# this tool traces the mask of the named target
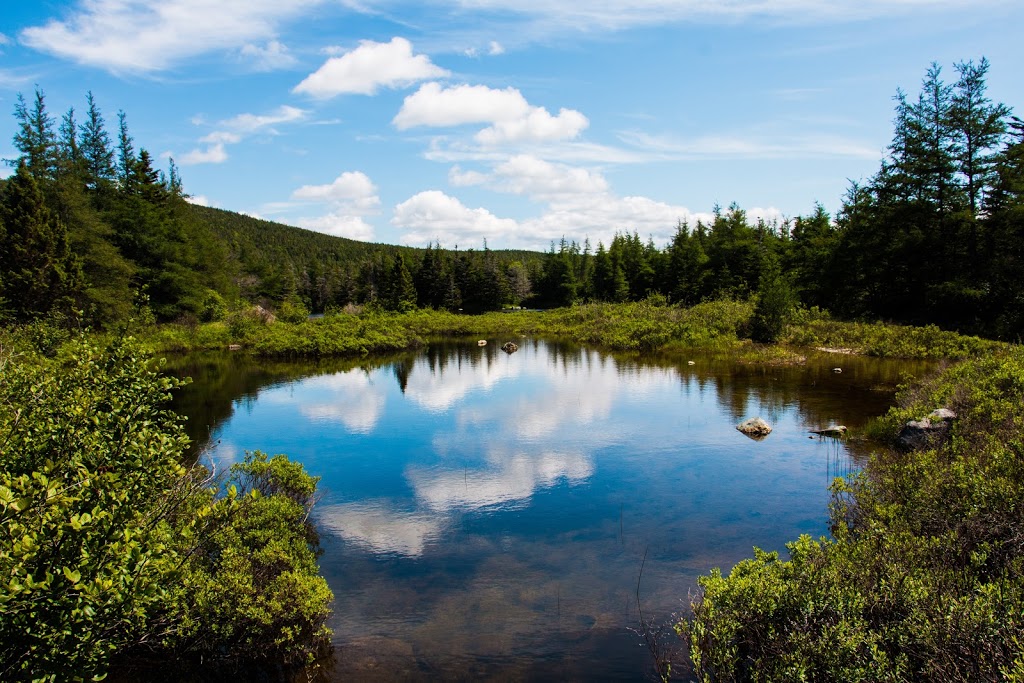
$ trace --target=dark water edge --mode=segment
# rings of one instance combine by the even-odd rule
[[[750,553],[752,544],[777,550],[801,533],[825,534],[825,505],[813,505],[796,520],[785,509],[803,493],[791,486],[793,476],[807,483],[807,468],[791,458],[810,449],[818,498],[834,476],[843,476],[862,466],[870,444],[809,438],[805,430],[841,421],[855,433],[891,405],[896,385],[926,373],[934,364],[809,353],[805,366],[743,365],[727,354],[690,353],[632,356],[590,351],[579,346],[528,340],[519,359],[505,355],[494,341],[485,348],[458,341],[438,342],[419,352],[355,361],[269,362],[227,352],[169,359],[170,370],[195,381],[175,394],[174,409],[190,418],[186,428],[200,451],[217,452],[219,438],[234,438],[223,429],[237,415],[256,414],[261,397],[299,390],[304,380],[360,375],[394,404],[427,375],[445,381],[535,358],[553,379],[581,371],[608,380],[621,375],[626,386],[653,373],[662,386],[669,377],[686,396],[696,395],[718,426],[699,425],[700,415],[687,413],[678,430],[694,430],[693,458],[721,462],[725,473],[708,482],[704,471],[676,465],[661,443],[640,444],[640,456],[615,439],[600,442],[586,453],[592,468],[579,483],[570,476],[532,489],[526,499],[468,506],[459,496],[434,533],[458,540],[449,545],[430,537],[430,553],[372,549],[322,523],[323,571],[336,594],[333,655],[294,680],[539,680],[645,680],[652,672],[652,659],[637,631],[636,583],[642,559],[649,554],[639,594],[646,616],[660,625],[683,613],[697,577],[715,566],[727,568]],[[782,427],[757,454],[774,447],[769,462],[728,451],[758,447],[737,443],[731,427],[754,411]],[[331,481],[337,460],[316,454],[305,466],[315,475],[324,467],[328,511],[359,498],[343,480]],[[642,484],[647,490],[616,491],[619,482],[635,482],[632,471],[648,462],[665,477]],[[443,479],[454,467],[442,461],[403,465],[406,478],[421,471]],[[354,460],[346,477],[381,485]],[[456,458],[483,485],[486,466]],[[717,497],[737,495],[737,504],[722,506]],[[616,418],[627,424],[645,417],[627,413]],[[394,448],[418,448],[408,436]],[[604,422],[585,423],[581,438]],[[287,680],[282,672],[267,672],[268,680]],[[779,461],[793,462],[772,475],[771,468]],[[280,453],[273,446],[254,443],[251,447]],[[389,483],[389,501],[402,495]],[[683,495],[686,516],[674,510]]]

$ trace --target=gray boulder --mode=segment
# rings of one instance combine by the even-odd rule
[[[907,422],[901,430],[896,439],[896,446],[903,451],[921,450],[935,447],[947,438],[952,422],[956,417],[956,413],[946,408],[941,408],[932,412],[926,417],[920,420],[912,420]]]
[[[755,417],[743,421],[735,428],[750,438],[759,440],[764,438],[771,433],[772,428],[766,421],[759,417]]]

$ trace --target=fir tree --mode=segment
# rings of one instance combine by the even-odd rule
[[[20,166],[23,161],[28,171],[36,180],[51,179],[55,177],[57,165],[57,150],[53,119],[46,110],[45,95],[40,89],[36,89],[33,108],[29,109],[22,94],[18,94],[14,113],[18,124],[18,130],[14,137],[14,144],[20,155],[13,163]]]
[[[18,167],[15,176],[6,184],[0,206],[0,220],[5,228],[0,245],[0,277],[4,290],[0,293],[0,297],[6,300],[9,313],[15,320],[26,321],[54,310],[70,312],[73,296],[80,285],[80,275],[78,265],[71,253],[66,228],[48,208],[38,184],[29,170],[27,161],[23,161]]]
[[[87,95],[88,110],[86,120],[80,127],[81,152],[86,167],[88,187],[94,189],[115,179],[114,154],[109,136],[105,129],[105,123],[91,91]]]

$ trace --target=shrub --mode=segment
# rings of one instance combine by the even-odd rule
[[[115,658],[144,652],[149,656],[178,658],[197,652],[210,658],[304,663],[325,638],[330,591],[317,573],[315,533],[307,520],[317,481],[283,456],[254,455],[232,470],[232,487],[223,492],[209,488],[205,469],[183,467],[188,441],[176,416],[163,408],[176,381],[160,375],[132,339],[117,339],[103,350],[82,337],[71,340],[50,359],[30,350],[31,334],[4,334],[0,352],[0,680],[69,680],[104,676]]]
[[[692,617],[677,625],[689,645],[697,677],[705,681],[872,680],[1000,680],[1019,675],[1024,655],[1024,521],[1019,513],[1024,491],[1024,350],[1018,348],[951,366],[924,384],[903,392],[898,406],[875,428],[892,438],[908,417],[923,417],[937,407],[948,407],[957,413],[948,440],[931,449],[898,454],[882,450],[871,457],[865,474],[833,484],[832,540],[803,538],[789,546],[789,561],[756,550],[754,559],[741,562],[725,577],[719,570],[699,580],[703,593],[694,600]]]

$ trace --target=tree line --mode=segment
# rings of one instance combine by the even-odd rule
[[[928,69],[915,100],[897,91],[893,138],[875,176],[852,183],[834,219],[819,203],[811,214],[784,221],[750,220],[736,204],[723,211],[716,207],[711,221],[679,226],[670,244],[660,249],[650,240],[643,242],[635,232],[616,235],[608,247],[599,243],[596,251],[565,240],[549,251],[535,292],[547,305],[564,305],[579,298],[612,301],[636,300],[655,294],[684,305],[722,297],[744,298],[767,287],[788,289],[804,306],[816,306],[846,318],[876,318],[912,324],[933,323],[966,332],[1015,339],[1024,331],[1024,125],[1005,104],[994,102],[986,95],[987,60],[956,63],[956,82],[946,83],[937,63]]]
[[[1024,123],[987,94],[987,59],[954,64],[955,81],[946,82],[937,63],[928,68],[915,99],[897,90],[892,143],[873,177],[852,183],[834,217],[819,204],[808,215],[780,221],[753,220],[737,205],[715,209],[711,220],[680,224],[667,246],[623,229],[607,245],[563,239],[545,252],[442,249],[439,244],[423,249],[356,242],[188,203],[173,159],[167,175],[155,169],[146,149],[135,150],[123,111],[118,114],[118,133],[112,141],[91,93],[82,124],[69,109],[58,127],[46,111],[44,94],[38,90],[31,106],[20,96],[14,112],[18,122],[16,172],[1,188],[0,318],[23,320],[57,311],[79,311],[101,326],[126,317],[133,302],[144,301],[158,320],[216,320],[230,308],[252,302],[301,314],[366,303],[392,310],[426,307],[473,313],[513,306],[554,307],[589,301],[626,302],[656,296],[679,306],[723,298],[744,299],[754,296],[783,312],[798,303],[849,318],[874,318],[906,323],[933,323],[960,331],[1016,339],[1024,328],[1024,266],[1021,195],[1024,184]]]
[[[219,320],[230,308],[250,304],[320,313],[332,307],[368,303],[395,310],[424,306],[478,312],[525,300],[529,293],[526,264],[539,264],[540,254],[517,251],[419,249],[355,241],[303,230],[234,213],[190,204],[173,158],[166,173],[155,167],[153,157],[144,147],[137,150],[123,111],[118,113],[117,135],[111,135],[93,94],[87,94],[85,119],[81,122],[72,106],[57,123],[47,109],[45,94],[37,89],[31,104],[20,94],[13,112],[18,125],[13,141],[19,156],[6,162],[16,170],[0,187],[0,321],[23,322],[51,315],[80,318],[103,327],[143,312],[162,322],[190,318],[204,321]]]

